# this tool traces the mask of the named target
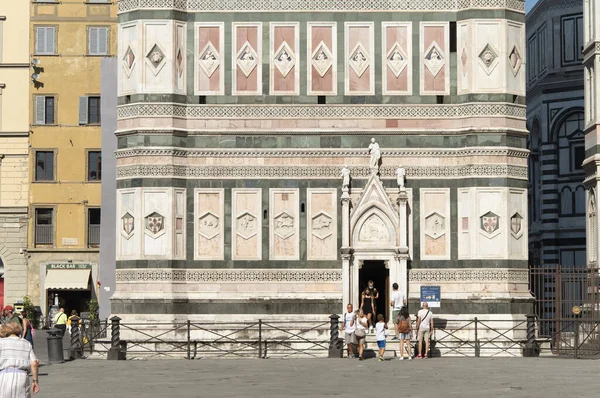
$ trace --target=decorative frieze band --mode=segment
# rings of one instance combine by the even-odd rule
[[[483,117],[509,117],[526,119],[526,107],[521,105],[504,103],[473,103],[453,105],[327,105],[320,106],[280,105],[188,105],[169,103],[138,103],[119,106],[117,111],[119,119],[123,119],[139,117],[169,117],[199,119],[317,119],[321,118],[338,119],[385,119],[392,118],[399,119]]]
[[[184,149],[148,147],[117,150],[115,158],[123,158],[141,156],[162,156],[192,158],[199,157],[266,157],[356,157],[365,156],[365,149],[295,149],[291,148],[267,149],[263,148],[257,149],[224,149],[220,148],[212,149]],[[502,156],[522,158],[528,158],[529,151],[503,147],[491,148],[487,147],[483,148],[474,147],[472,148],[442,149],[414,149],[382,150],[382,155],[389,157],[441,157]]]
[[[429,283],[436,282],[496,282],[519,283],[528,283],[529,274],[527,269],[413,269],[409,271],[409,282]]]
[[[383,2],[364,0],[335,0],[324,2],[320,0],[303,0],[291,1],[269,0],[134,0],[119,0],[119,13],[142,9],[172,9],[193,12],[233,12],[237,11],[250,12],[280,11],[285,12],[328,11],[336,12],[355,11],[448,11],[468,9],[509,9],[524,13],[524,0],[422,0],[417,2],[409,0],[390,0]]]
[[[190,282],[342,282],[342,271],[334,269],[330,270],[316,269],[230,269],[224,270],[204,269],[200,270],[180,269],[125,269],[127,270],[116,270],[116,282],[120,283],[143,282],[179,282],[183,283]]]
[[[328,166],[221,166],[198,167],[172,165],[131,165],[117,167],[117,179],[140,178],[273,178],[317,178],[338,179],[340,174],[340,167]],[[484,165],[446,166],[428,167],[405,166],[406,178],[486,178],[495,177],[527,180],[527,167],[508,165],[493,165]],[[371,174],[369,167],[350,167],[352,178],[368,178]],[[381,178],[396,178],[396,167],[385,166],[380,168]]]

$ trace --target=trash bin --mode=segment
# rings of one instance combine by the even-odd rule
[[[60,363],[64,363],[63,338],[59,329],[50,329],[47,331],[48,337],[47,336],[48,348],[48,364]]]

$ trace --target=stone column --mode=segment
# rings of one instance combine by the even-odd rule
[[[344,185],[342,188],[342,195],[341,199],[342,209],[342,247],[340,251],[342,260],[343,305],[342,312],[343,314],[345,311],[345,306],[349,303],[353,303],[352,298],[352,291],[351,287],[353,278],[351,273],[352,255],[350,245],[350,197],[348,191],[348,186]]]
[[[405,189],[401,189],[399,194],[398,203],[399,218],[400,232],[400,245],[401,252],[405,252],[408,253],[408,208],[407,210],[408,202],[408,196]]]
[[[342,252],[342,272],[343,294],[343,301],[342,306],[343,312],[344,314],[346,306],[348,303],[352,303],[351,296],[351,286],[352,280],[351,269],[352,255],[348,252]]]
[[[402,293],[407,301],[408,303],[408,275],[407,271],[408,253],[404,254],[400,254],[395,256],[396,266],[396,277],[399,284],[399,288]]]

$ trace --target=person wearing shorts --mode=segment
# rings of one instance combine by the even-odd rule
[[[356,322],[355,336],[357,341],[358,351],[359,360],[364,360],[363,354],[365,346],[366,340],[366,336],[368,329],[368,321],[366,316],[362,310],[358,310],[358,316]]]
[[[384,356],[386,345],[386,332],[387,326],[384,321],[384,317],[382,313],[377,316],[377,323],[375,328],[376,330],[376,339],[379,350],[378,354],[380,361],[384,361]]]
[[[356,322],[356,316],[353,311],[353,307],[352,304],[347,304],[347,312],[343,314],[342,327],[342,331],[345,331],[345,341],[347,345],[348,349],[348,358],[355,358],[354,347],[357,343],[355,334]]]
[[[404,346],[406,343],[406,347],[408,355],[408,359],[411,360],[412,358],[410,341],[412,336],[412,322],[407,307],[403,307],[400,312],[395,322],[396,329],[399,333],[400,347],[400,355],[399,360],[404,360]]]
[[[434,324],[433,315],[429,308],[428,303],[424,301],[422,309],[418,311],[417,316],[417,326],[418,330],[417,334],[418,346],[418,353],[417,358],[428,358],[428,355],[430,343],[430,336],[434,329]],[[422,343],[425,339],[425,352],[422,356]]]
[[[395,328],[395,337],[391,340],[398,340],[399,334],[396,322],[400,313],[401,309],[405,306],[405,300],[403,296],[402,292],[399,291],[399,286],[397,283],[393,283],[393,289],[392,298],[390,304],[392,308],[392,316],[391,321],[394,322]]]

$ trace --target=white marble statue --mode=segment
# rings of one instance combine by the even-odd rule
[[[406,173],[404,168],[400,167],[401,168],[397,168],[396,172],[397,178],[397,182],[399,189],[403,190],[405,187],[405,177]]]
[[[343,190],[347,190],[349,186],[350,182],[350,169],[346,166],[342,168],[341,173],[343,179],[342,184],[342,186]]]
[[[372,138],[369,146],[368,149],[371,156],[370,159],[370,167],[373,168],[379,168],[379,161],[381,157],[381,153],[380,148],[378,143],[376,143],[375,138]]]

